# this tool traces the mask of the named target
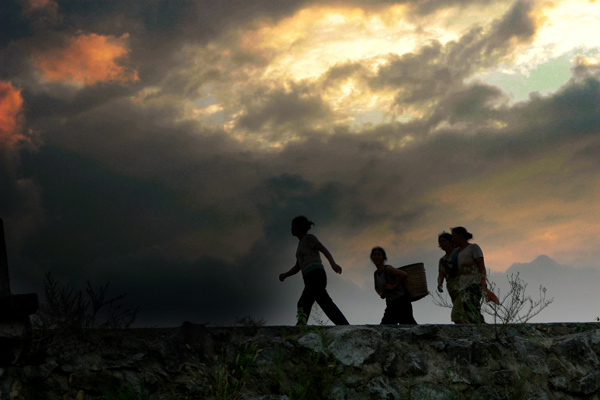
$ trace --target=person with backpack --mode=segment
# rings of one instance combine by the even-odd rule
[[[381,298],[386,300],[386,308],[381,323],[382,325],[389,324],[417,324],[416,320],[414,319],[412,305],[410,297],[403,284],[409,274],[390,265],[386,265],[387,257],[386,252],[382,247],[376,246],[371,251],[370,258],[376,268],[374,275],[375,290]]]
[[[282,283],[286,278],[302,271],[305,287],[297,304],[298,312],[298,320],[297,325],[303,325],[307,323],[315,300],[328,318],[336,325],[349,325],[347,320],[326,291],[327,280],[325,270],[321,260],[320,252],[326,257],[335,273],[342,274],[342,269],[335,261],[332,255],[316,237],[308,232],[315,223],[303,216],[298,216],[292,220],[291,229],[291,234],[299,239],[296,255],[296,264],[288,271],[279,275],[279,279]]]

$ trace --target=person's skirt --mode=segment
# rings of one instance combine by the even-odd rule
[[[407,293],[393,300],[386,300],[386,307],[383,318],[381,322],[382,325],[387,324],[418,324],[414,318],[413,313],[412,303],[408,294]]]

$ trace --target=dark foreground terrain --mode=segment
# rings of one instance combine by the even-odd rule
[[[420,325],[416,326],[274,327],[206,327],[185,322],[180,328],[164,329],[92,330],[84,331],[33,333],[15,364],[0,368],[0,399],[62,400],[129,399],[482,399],[600,399],[600,323],[529,324],[524,326]]]

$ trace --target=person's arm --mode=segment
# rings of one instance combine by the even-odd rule
[[[396,268],[391,266],[385,265],[386,270],[385,271],[391,275],[399,276],[395,284],[387,284],[385,285],[385,289],[389,290],[393,290],[399,286],[408,276],[408,274],[402,270]]]
[[[445,278],[444,269],[443,258],[439,260],[438,267],[439,272],[437,281],[438,285],[437,288],[438,292],[442,293],[443,291],[443,283]]]
[[[438,284],[437,288],[438,292],[442,293],[443,291],[443,284],[445,277],[445,276],[442,270],[440,269],[437,281]]]
[[[480,273],[481,278],[480,282],[482,290],[485,291],[487,287],[486,278],[486,270],[485,266],[484,259],[483,257],[479,257],[474,259],[478,267],[479,275]]]
[[[376,278],[374,277],[375,286],[375,290],[381,298],[384,298],[383,294],[379,288],[378,287]]]
[[[318,243],[315,248],[319,251],[326,257],[330,264],[332,268],[336,273],[340,274],[342,273],[342,269],[335,261],[332,255],[322,243]]]
[[[279,279],[282,283],[287,277],[292,276],[299,272],[301,269],[299,265],[298,261],[296,261],[296,264],[288,271],[279,275]]]

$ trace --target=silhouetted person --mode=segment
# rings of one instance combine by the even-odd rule
[[[481,249],[477,244],[468,242],[474,236],[463,227],[456,227],[451,229],[453,242],[459,249],[457,260],[459,273],[459,283],[460,295],[464,306],[466,321],[468,323],[485,323],[484,319],[481,313],[482,296],[487,291],[486,274],[483,253]]]
[[[437,289],[441,294],[443,291],[443,283],[446,279],[446,287],[450,296],[452,303],[451,319],[454,323],[459,324],[465,323],[464,307],[460,293],[458,267],[458,256],[459,248],[454,246],[451,233],[443,232],[438,235],[438,243],[440,248],[445,252],[444,256],[440,258],[438,271],[439,271],[437,283],[438,283]]]
[[[386,308],[382,319],[381,324],[418,324],[413,316],[413,311],[410,297],[403,284],[409,274],[386,263],[387,257],[385,250],[378,246],[371,250],[370,258],[376,268],[374,275],[375,290],[381,298],[386,300]]]
[[[293,219],[291,226],[291,234],[299,239],[296,255],[296,264],[287,272],[280,274],[279,278],[282,282],[288,277],[302,271],[305,287],[298,302],[298,325],[308,322],[312,306],[316,301],[328,318],[336,325],[349,325],[345,317],[329,296],[326,290],[327,280],[325,270],[321,260],[320,253],[325,256],[336,273],[341,274],[343,269],[334,261],[333,256],[317,238],[308,232],[314,224],[302,215]]]

